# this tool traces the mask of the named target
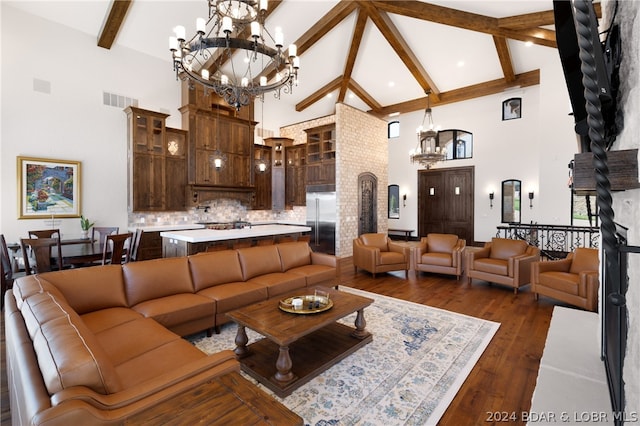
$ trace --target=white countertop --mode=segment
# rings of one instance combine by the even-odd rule
[[[248,238],[295,233],[312,231],[310,227],[293,225],[281,225],[273,224],[271,225],[260,225],[242,229],[219,230],[205,229],[181,230],[160,232],[160,235],[165,238],[169,238],[192,243],[215,241],[219,241]]]

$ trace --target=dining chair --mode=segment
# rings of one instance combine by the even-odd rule
[[[1,295],[0,305],[4,306],[4,293],[8,290],[12,288],[13,282],[17,277],[26,275],[24,272],[14,272],[14,261],[9,253],[4,234],[0,234],[0,266],[2,274],[1,277]]]
[[[29,238],[60,238],[60,230],[58,229],[47,229],[45,230],[36,230],[28,231]]]
[[[61,270],[63,264],[61,246],[59,238],[30,238],[28,239],[20,239],[21,243],[26,275],[30,275],[34,273],[41,273],[51,271],[55,269]],[[31,261],[35,261],[35,265],[31,266]],[[55,264],[51,261],[55,258]]]
[[[134,234],[130,232],[129,233],[119,234],[108,234],[106,237],[103,248],[103,252],[102,265],[113,264],[119,264],[128,263],[131,251],[130,250],[132,244],[130,243],[128,248],[125,248],[125,244],[127,240],[131,241]]]
[[[91,240],[96,243],[96,238],[101,247],[104,246],[105,238],[106,240],[107,235],[112,234],[117,234],[119,231],[119,227],[97,227],[92,227]]]
[[[138,254],[143,232],[144,232],[142,228],[137,228],[133,236],[132,241],[130,245],[130,250],[129,261],[134,262],[138,260]]]

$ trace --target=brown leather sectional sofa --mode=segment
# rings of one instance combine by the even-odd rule
[[[239,365],[230,349],[208,356],[180,337],[216,327],[227,321],[224,313],[245,305],[317,284],[336,285],[336,257],[311,251],[307,243],[298,242],[198,254],[192,256],[61,271],[29,276],[16,280],[13,289],[5,294],[6,359],[13,425],[125,424],[126,419],[212,378],[239,370]]]

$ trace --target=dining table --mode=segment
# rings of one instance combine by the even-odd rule
[[[96,262],[101,261],[103,257],[103,246],[98,242],[85,242],[87,243],[75,244],[62,244],[61,247],[63,265],[66,265],[74,267],[78,267]],[[107,253],[108,258],[110,253]]]

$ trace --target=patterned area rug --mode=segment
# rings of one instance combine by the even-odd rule
[[[373,341],[295,391],[286,398],[274,397],[302,417],[307,425],[435,425],[446,409],[499,327],[497,323],[346,287],[340,287],[341,290],[376,299],[365,311],[366,327],[373,335]],[[221,334],[208,338],[203,334],[191,336],[190,340],[205,353],[213,353],[223,349],[233,349],[236,327],[232,322],[222,327]],[[353,326],[355,318],[355,314],[344,318],[341,322]],[[247,329],[250,342],[262,338],[258,334]],[[273,395],[271,391],[259,385],[266,392]],[[256,383],[253,379],[243,373],[246,378]]]

